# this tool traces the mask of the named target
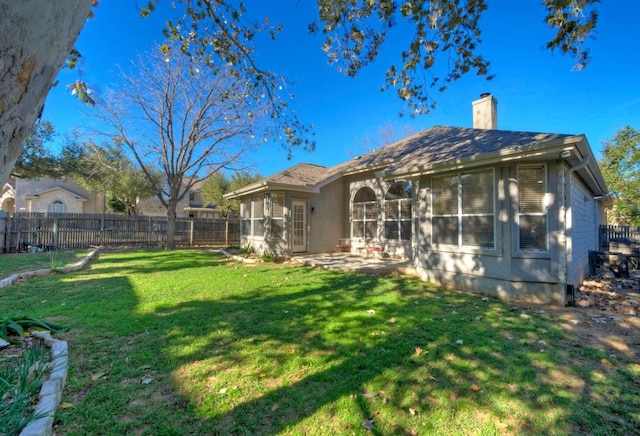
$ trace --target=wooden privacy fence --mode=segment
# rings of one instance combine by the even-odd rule
[[[83,248],[94,245],[111,246],[151,246],[163,244],[166,240],[168,221],[166,217],[95,214],[17,213],[12,217],[0,215],[0,250],[6,252],[27,250],[30,246],[47,250],[58,249]],[[175,227],[175,243],[179,246],[210,245],[231,245],[240,243],[240,227],[239,220],[192,218],[178,218]]]
[[[627,241],[630,243],[640,243],[640,227],[628,226],[600,225],[599,228],[599,250],[603,252],[613,251],[610,249],[611,242],[618,242],[616,243]]]

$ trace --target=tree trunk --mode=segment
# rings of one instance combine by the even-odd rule
[[[175,249],[175,236],[176,214],[176,206],[171,206],[173,207],[168,208],[167,215],[168,221],[167,228],[167,232],[166,249]]]
[[[0,186],[4,185],[23,149],[23,142],[43,109],[44,102],[63,63],[73,47],[78,36],[88,17],[92,0],[54,0],[50,1],[34,0],[0,0]]]

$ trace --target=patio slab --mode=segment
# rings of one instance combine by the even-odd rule
[[[331,270],[383,275],[388,274],[417,275],[412,260],[384,259],[370,258],[339,253],[324,253],[320,254],[297,255],[291,257],[291,261],[309,266]]]

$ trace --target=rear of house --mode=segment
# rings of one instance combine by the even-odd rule
[[[588,251],[597,249],[597,228],[604,220],[604,206],[600,200],[608,195],[606,187],[585,136],[497,130],[497,100],[488,94],[473,102],[474,128],[437,126],[332,168],[301,164],[229,194],[231,198],[241,198],[242,242],[260,253],[287,254],[333,252],[337,246],[353,254],[412,259],[420,277],[441,285],[509,298],[520,298],[528,301],[564,304],[568,290],[579,284],[588,272]]]

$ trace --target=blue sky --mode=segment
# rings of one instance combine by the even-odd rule
[[[307,25],[313,20],[315,0],[277,0],[270,2],[247,2],[248,16],[261,20],[268,16],[271,23],[280,23],[285,27],[274,42],[266,41],[259,44],[258,58],[263,67],[282,74],[292,82],[293,107],[303,121],[313,124],[318,149],[311,153],[296,149],[292,160],[287,160],[285,150],[275,145],[263,145],[255,154],[254,171],[267,176],[301,161],[330,166],[340,163],[352,157],[367,136],[374,137],[383,126],[391,125],[399,132],[416,132],[437,125],[472,127],[471,102],[484,92],[491,92],[498,100],[498,129],[586,135],[595,154],[599,158],[603,142],[628,124],[640,130],[640,28],[637,24],[640,8],[638,0],[605,0],[599,5],[600,19],[595,37],[587,42],[593,61],[581,72],[572,71],[574,59],[546,50],[544,46],[554,33],[543,24],[544,10],[539,1],[491,0],[482,22],[483,42],[479,50],[492,62],[491,71],[496,77],[490,83],[471,74],[454,83],[443,93],[433,91],[438,106],[430,114],[413,118],[399,118],[403,105],[393,91],[381,93],[386,67],[392,62],[398,63],[402,33],[391,34],[390,45],[385,46],[378,62],[368,67],[355,79],[345,77],[328,65],[320,47],[323,37],[308,34]],[[168,11],[161,10],[143,21],[139,16],[135,0],[103,0],[96,10],[96,18],[87,23],[76,45],[85,57],[79,71],[62,71],[58,86],[51,91],[46,103],[43,118],[52,122],[61,135],[68,135],[91,122],[91,110],[71,97],[65,85],[80,77],[88,82],[98,96],[116,81],[116,65],[127,66],[136,55],[146,52],[162,39],[161,30]]]

